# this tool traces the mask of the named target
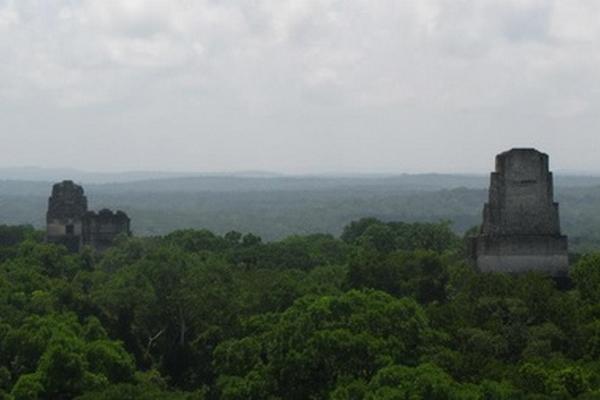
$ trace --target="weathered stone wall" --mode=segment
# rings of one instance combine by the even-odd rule
[[[566,276],[569,261],[567,255],[505,255],[499,256],[481,255],[478,259],[477,264],[481,272],[525,273],[529,271],[541,271],[550,275],[559,277]]]
[[[478,238],[476,251],[478,255],[477,264],[481,271],[486,272],[490,271],[503,272],[520,272],[530,270],[543,270],[556,276],[568,267],[567,239],[563,236],[557,235],[509,235],[501,236],[483,235]]]
[[[473,253],[479,268],[484,271],[518,272],[526,270],[543,270],[556,275],[568,268],[567,238],[561,235],[558,208],[558,204],[553,201],[553,178],[548,166],[548,155],[533,149],[513,149],[496,157],[496,171],[491,174],[489,201],[484,206],[482,227],[479,235],[473,242]]]
[[[53,187],[51,196],[48,201],[47,220],[81,219],[83,215],[87,212],[88,203],[82,187],[76,184],[72,181],[65,181],[55,184]]]
[[[98,250],[102,251],[111,246],[118,235],[123,234],[130,235],[130,219],[124,212],[118,211],[114,213],[106,208],[97,213],[93,212],[88,212],[84,217],[84,225],[83,240],[84,244],[90,245]]]
[[[64,181],[54,185],[48,201],[48,209],[46,217],[47,223],[47,227],[46,238],[48,242],[65,245],[70,251],[78,251],[81,245],[81,237],[83,229],[82,218],[87,211],[88,204],[82,187],[71,181]]]
[[[68,225],[72,227],[72,231],[70,234],[75,235],[81,235],[83,231],[83,225],[80,219],[67,219],[65,220],[53,220],[47,223],[47,236],[50,237],[61,236],[69,234],[67,230]]]
[[[548,169],[548,156],[533,149],[514,149],[496,156],[496,171],[491,176],[489,201],[484,207],[484,221],[482,229],[482,234],[543,234],[560,235],[560,229],[557,204],[553,202],[553,178]]]
[[[105,209],[97,213],[87,210],[88,204],[82,187],[70,181],[64,181],[54,185],[48,204],[46,237],[48,242],[62,244],[66,246],[70,251],[79,251],[81,246],[89,245],[101,251],[111,246],[116,236],[122,233],[130,235],[130,221],[127,215],[121,211],[114,212]]]

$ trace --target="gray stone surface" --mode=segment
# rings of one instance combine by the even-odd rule
[[[53,186],[52,193],[48,201],[48,210],[46,215],[47,229],[46,238],[48,242],[65,245],[70,251],[78,251],[82,245],[82,217],[87,211],[88,204],[82,187],[71,181],[64,181]]]
[[[553,275],[562,275],[568,270],[568,257],[567,238],[561,234],[559,218],[559,205],[553,201],[553,177],[548,166],[548,156],[534,149],[513,149],[496,156],[496,170],[491,175],[488,203],[484,204],[483,221],[479,235],[472,240],[472,253],[477,265],[482,271],[521,272],[535,270],[547,272]]]
[[[104,209],[97,213],[89,211],[83,216],[83,242],[101,251],[105,250],[111,246],[118,235],[123,234],[130,235],[130,219],[124,212],[120,211],[114,213],[110,210]]]
[[[72,181],[66,181],[55,184],[52,189],[52,193],[48,203],[47,220],[61,220],[79,218],[87,211],[88,206],[87,199],[81,186],[77,185]]]
[[[63,244],[71,251],[79,251],[82,246],[89,245],[101,252],[112,245],[115,237],[121,234],[130,235],[130,218],[122,211],[113,212],[105,209],[97,213],[88,210],[87,199],[84,194],[83,188],[71,181],[64,181],[54,185],[51,196],[48,202],[46,240],[51,243]]]

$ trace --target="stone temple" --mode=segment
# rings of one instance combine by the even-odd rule
[[[491,175],[489,194],[489,201],[485,204],[483,212],[483,222],[479,234],[472,241],[472,256],[481,271],[511,272],[540,271],[556,276],[565,275],[568,269],[568,256],[567,237],[561,234],[559,216],[559,205],[553,201],[553,177],[549,169],[548,156],[534,149],[523,149],[518,148],[499,154],[496,158],[496,169]]]
[[[98,212],[88,211],[88,203],[82,187],[70,181],[64,181],[54,185],[48,202],[46,242],[65,245],[70,251],[77,252],[84,246],[89,245],[99,251],[103,251],[112,245],[116,236],[123,234],[130,235],[130,219],[123,211],[114,212],[104,209]]]

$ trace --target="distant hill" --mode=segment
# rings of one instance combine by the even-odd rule
[[[134,172],[107,173],[87,172],[75,169],[63,168],[59,169],[49,168],[27,167],[21,167],[19,168],[0,168],[0,180],[37,181],[52,182],[67,179],[87,183],[101,183],[126,182],[151,179],[180,177],[193,175],[188,173],[154,172],[150,171]]]
[[[458,187],[475,188],[487,187],[489,180],[489,174],[446,174],[438,173],[416,174],[334,174],[288,175],[265,171],[242,171],[231,173],[205,173],[160,171],[92,172],[69,168],[14,167],[16,168],[0,168],[0,181],[4,186],[25,183],[24,187],[32,188],[32,182],[56,182],[68,179],[87,185],[106,185],[105,190],[120,189],[118,184],[127,184],[127,190],[144,191],[148,190],[173,191],[215,191],[296,190],[359,186],[371,187],[384,185],[401,186],[406,189],[427,190],[449,189]],[[557,186],[589,186],[600,185],[600,175],[590,175],[566,173],[555,174]]]
[[[206,228],[221,234],[231,230],[257,233],[266,240],[273,240],[294,234],[304,234],[320,232],[338,235],[349,222],[363,217],[372,216],[388,221],[428,221],[451,220],[456,231],[461,232],[481,222],[481,211],[487,196],[488,175],[453,175],[435,174],[382,176],[378,175],[336,176],[249,176],[214,176],[158,177],[135,181],[107,183],[83,183],[91,208],[98,209],[105,207],[124,210],[131,216],[133,231],[139,235],[159,235],[181,228]],[[572,249],[600,248],[600,176],[560,176],[556,177],[556,196],[561,205],[561,217],[563,229],[570,237]],[[40,228],[44,226],[47,201],[53,181],[0,180],[0,224],[30,224]]]

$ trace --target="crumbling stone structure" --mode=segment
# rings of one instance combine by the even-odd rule
[[[122,211],[113,212],[107,209],[103,209],[97,213],[89,210],[84,216],[82,220],[83,224],[82,239],[84,244],[89,245],[100,251],[105,250],[113,244],[115,237],[122,233],[130,234],[130,218]]]
[[[116,236],[123,234],[130,235],[130,219],[123,211],[114,212],[104,209],[99,212],[88,211],[88,203],[82,187],[71,181],[64,181],[54,185],[48,203],[46,240],[51,243],[64,244],[70,251],[77,252],[86,244],[101,252],[111,246]]]
[[[481,271],[513,272],[521,272],[533,270],[547,272],[555,276],[565,275],[568,268],[568,260],[567,237],[561,234],[559,218],[559,205],[553,201],[553,177],[548,165],[548,156],[534,149],[513,149],[496,156],[496,170],[492,173],[489,191],[489,202],[484,205],[483,222],[478,236],[473,239],[472,244],[473,258]]]
[[[82,187],[75,184],[71,181],[64,181],[53,186],[52,194],[48,201],[47,222],[47,232],[46,237],[48,242],[62,244],[72,251],[78,251],[81,245],[81,239],[83,230],[82,217],[87,211],[88,205],[87,200]]]

